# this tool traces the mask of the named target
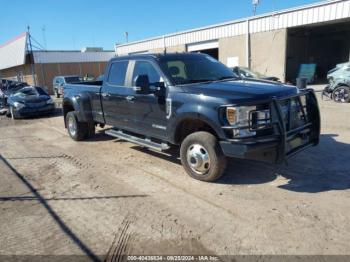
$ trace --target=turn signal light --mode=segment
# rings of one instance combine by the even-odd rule
[[[236,108],[229,107],[228,109],[227,107],[226,114],[226,118],[228,121],[230,125],[234,125],[235,124],[237,119],[236,120],[236,115],[237,111]]]

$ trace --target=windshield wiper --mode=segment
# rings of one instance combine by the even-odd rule
[[[233,76],[223,76],[225,77],[221,77],[215,81],[219,81],[230,80],[239,79],[239,77]]]
[[[192,79],[187,81],[189,83],[199,83],[212,82],[216,80],[211,79]]]

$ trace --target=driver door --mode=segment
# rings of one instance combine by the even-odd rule
[[[152,92],[149,94],[139,94],[134,91],[134,99],[129,101],[133,114],[133,128],[136,130],[142,130],[142,133],[148,134],[152,137],[161,139],[166,138],[167,128],[165,93],[164,81],[160,71],[153,62],[140,60],[138,61],[133,61],[134,64],[132,72],[132,81],[131,85],[135,91],[135,81],[138,75],[147,75],[150,82],[150,90],[155,91],[159,85],[159,83],[163,83],[163,90],[159,93]]]

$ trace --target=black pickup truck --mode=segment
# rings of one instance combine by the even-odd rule
[[[318,144],[320,133],[320,118],[318,105],[314,92],[310,90],[300,91],[295,87],[261,80],[245,80],[240,78],[226,66],[207,55],[190,53],[180,54],[141,54],[113,58],[107,66],[103,81],[87,82],[79,84],[67,84],[64,91],[63,106],[65,125],[70,136],[75,140],[83,140],[95,134],[95,125],[110,126],[104,133],[155,150],[163,151],[173,146],[180,146],[180,156],[182,164],[189,175],[196,179],[207,181],[213,181],[219,178],[225,169],[227,157],[250,159],[278,163],[304,149]]]

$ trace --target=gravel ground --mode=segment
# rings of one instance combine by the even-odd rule
[[[350,121],[349,114],[350,104],[340,104],[320,100],[322,119],[322,135],[320,145],[296,156],[283,165],[270,165],[246,161],[232,160],[224,178],[216,183],[205,183],[194,180],[185,174],[175,151],[171,154],[160,154],[104,135],[101,129],[93,139],[78,143],[71,140],[65,131],[61,116],[19,120],[12,120],[0,115],[0,255],[85,255],[94,260],[101,258],[111,259],[116,254],[159,254],[272,255],[350,255]]]

